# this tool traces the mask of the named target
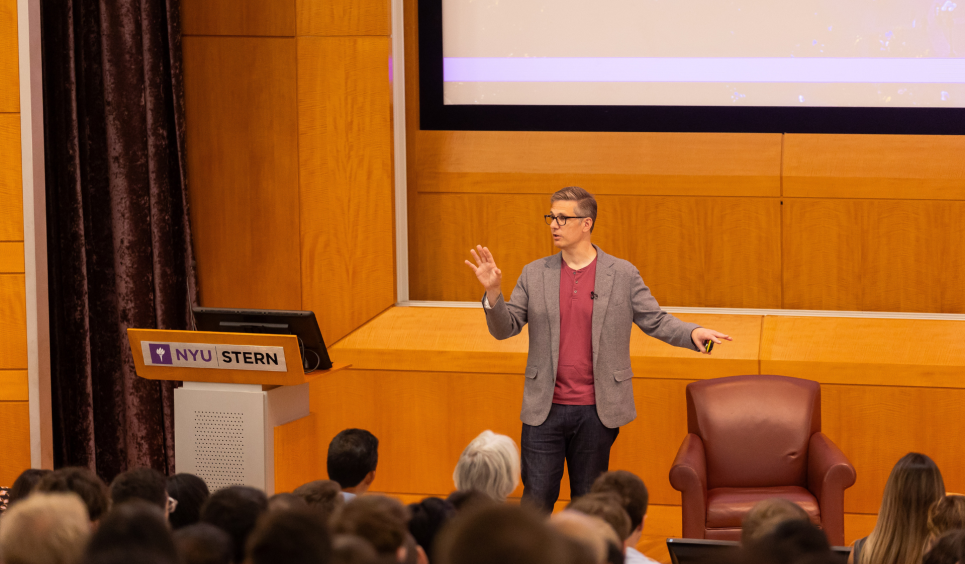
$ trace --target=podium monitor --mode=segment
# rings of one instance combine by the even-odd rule
[[[295,335],[299,341],[303,366],[306,372],[317,370],[326,370],[333,367],[314,313],[309,311],[267,310],[193,307],[195,330],[219,332]]]

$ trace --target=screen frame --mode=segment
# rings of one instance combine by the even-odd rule
[[[537,105],[445,105],[443,97],[443,51],[442,0],[418,0],[418,20],[420,129],[425,130],[636,132],[696,132],[944,135],[965,135],[965,108],[801,107],[765,106],[673,106]]]

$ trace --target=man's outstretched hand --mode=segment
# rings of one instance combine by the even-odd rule
[[[501,270],[497,267],[492,254],[487,248],[477,245],[476,249],[471,249],[470,252],[476,264],[467,260],[465,262],[473,271],[479,281],[485,289],[490,306],[494,305],[501,292]]]
[[[732,341],[733,339],[728,335],[709,329],[700,327],[694,330],[691,335],[693,341],[699,351],[704,354],[712,354],[706,350],[704,343],[708,341],[712,341],[716,344],[720,344],[722,339]]]

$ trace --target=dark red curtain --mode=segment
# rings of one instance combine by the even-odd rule
[[[187,329],[196,292],[185,180],[179,0],[41,0],[42,22],[50,318],[55,465],[86,465],[107,480],[130,467],[149,466],[170,473],[174,466],[172,385],[137,378],[126,333],[128,327]]]

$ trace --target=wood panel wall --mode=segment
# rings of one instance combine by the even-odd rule
[[[671,347],[635,331],[630,341],[637,419],[622,428],[611,457],[611,468],[632,470],[646,481],[663,536],[680,535],[679,494],[669,485],[669,469],[687,429],[684,387],[694,380],[743,374],[781,374],[821,382],[823,431],[843,450],[857,470],[858,480],[845,496],[848,542],[871,531],[885,481],[894,463],[908,451],[923,452],[936,459],[950,491],[965,491],[965,464],[959,454],[965,431],[958,420],[965,392],[960,376],[965,368],[965,353],[953,343],[965,322],[732,315],[680,315],[684,319],[729,333],[735,340],[717,347],[711,357]],[[486,428],[520,440],[519,414],[528,344],[527,332],[503,342],[489,336],[482,311],[475,309],[393,307],[331,348],[333,358],[354,366],[311,384],[311,417],[279,428],[276,437],[276,489],[283,492],[309,480],[325,477],[325,446],[342,428],[367,428],[380,438],[380,463],[374,490],[405,496],[447,495],[453,488],[451,473],[464,446]],[[568,485],[564,481],[561,497],[568,500]]]
[[[19,474],[30,465],[30,452],[27,383],[27,359],[24,237],[22,192],[17,13],[17,0],[0,0],[0,430],[0,486],[10,486]]]
[[[315,0],[279,3],[268,0],[219,1],[189,0],[182,4],[189,195],[202,305],[220,307],[315,310],[325,339],[332,343],[395,303],[394,216],[392,190],[392,146],[389,20],[389,1],[326,2]]]
[[[965,313],[965,299],[959,290],[965,280],[965,246],[961,246],[965,190],[965,138],[946,136],[896,136],[430,131],[419,130],[417,0],[405,0],[407,157],[411,300],[478,300],[482,291],[463,262],[472,244],[488,245],[504,273],[504,293],[513,287],[523,265],[553,251],[547,228],[542,222],[551,192],[568,185],[580,185],[598,196],[600,210],[594,239],[604,250],[635,263],[661,304],[671,306],[770,308]]]

